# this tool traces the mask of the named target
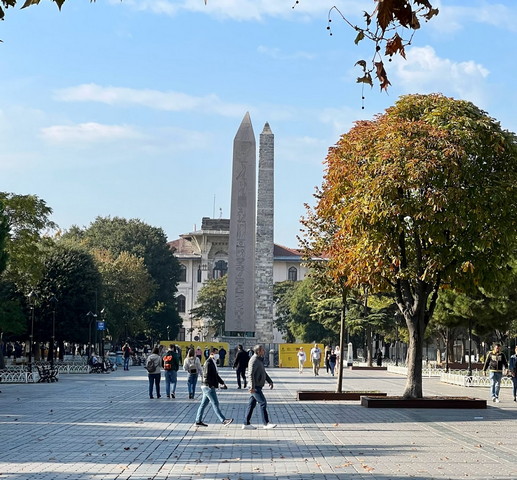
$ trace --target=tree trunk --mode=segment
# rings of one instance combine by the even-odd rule
[[[409,332],[408,359],[407,367],[408,371],[407,376],[407,380],[403,397],[406,398],[423,398],[422,381],[422,367],[425,325],[423,319],[418,315],[406,319]]]

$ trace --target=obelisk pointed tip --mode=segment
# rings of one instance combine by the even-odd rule
[[[240,125],[236,135],[235,140],[250,141],[254,141],[254,136],[253,129],[249,112],[246,113]]]
[[[262,134],[272,134],[272,132],[270,126],[268,122],[266,122],[263,129]]]

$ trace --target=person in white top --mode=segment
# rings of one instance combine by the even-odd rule
[[[313,348],[311,349],[310,354],[311,360],[313,367],[313,372],[315,376],[319,376],[319,371],[321,359],[321,349],[319,348],[317,343],[315,343]]]
[[[297,354],[298,358],[299,372],[301,375],[303,372],[304,364],[306,360],[306,354],[302,347],[300,347],[298,352]]]

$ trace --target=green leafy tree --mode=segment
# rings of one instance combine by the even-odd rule
[[[200,320],[205,320],[205,325],[216,335],[221,335],[224,330],[224,326],[226,310],[227,284],[227,274],[219,278],[208,280],[199,291],[197,298],[197,306],[190,311],[192,318]]]
[[[110,335],[120,343],[126,341],[127,337],[134,337],[137,333],[145,330],[148,326],[145,318],[146,310],[149,300],[153,297],[155,289],[155,283],[144,264],[143,259],[127,252],[121,252],[116,258],[109,250],[93,250],[95,261],[102,278],[103,292],[103,306]]]
[[[275,305],[275,313],[274,324],[277,329],[282,335],[285,342],[290,343],[295,343],[296,338],[290,328],[291,310],[290,300],[296,286],[296,282],[290,281],[284,281],[282,282],[278,282],[273,285],[273,297]]]
[[[34,195],[19,195],[11,193],[0,192],[0,200],[4,208],[4,214],[7,219],[8,233],[5,245],[8,257],[7,269],[4,273],[4,279],[15,284],[18,290],[28,293],[31,289],[41,278],[43,269],[40,252],[42,247],[51,241],[49,234],[56,226],[50,219],[52,211],[45,201]]]
[[[35,341],[49,341],[52,335],[51,331],[52,325],[53,307],[50,299],[54,295],[58,301],[56,305],[55,326],[56,340],[83,343],[87,343],[90,336],[93,340],[95,325],[89,332],[90,322],[86,315],[90,311],[95,312],[95,299],[101,295],[102,291],[101,276],[91,254],[83,248],[71,242],[59,241],[43,249],[42,256],[44,267],[44,274],[39,284],[34,287],[39,296],[36,308]]]
[[[9,231],[9,226],[8,219],[4,212],[4,207],[2,202],[0,200],[0,278],[5,269],[7,265],[8,254],[7,251],[7,243]]]
[[[177,312],[175,294],[180,272],[180,264],[168,246],[164,232],[161,228],[153,227],[137,219],[125,219],[117,217],[98,217],[88,228],[84,229],[73,227],[65,234],[65,238],[71,238],[84,244],[90,251],[97,250],[108,250],[116,259],[123,251],[142,259],[154,283],[154,294],[149,298],[145,317],[159,337],[165,338],[167,326],[178,332],[181,324],[181,318]]]
[[[274,286],[274,295],[276,306],[276,313],[275,324],[283,334],[287,341],[300,340],[304,342],[311,342],[315,341],[329,343],[336,343],[336,337],[335,312],[331,312],[329,320],[327,306],[321,298],[314,279],[307,277],[303,280],[298,282],[280,282]]]
[[[497,283],[505,274],[509,256],[515,250],[517,219],[517,145],[515,135],[502,129],[498,123],[470,102],[455,100],[438,95],[407,95],[373,121],[360,121],[331,148],[327,157],[327,170],[316,206],[304,221],[309,242],[314,251],[324,252],[332,261],[330,270],[336,280],[344,278],[350,287],[370,286],[372,292],[394,291],[398,307],[405,320],[409,332],[408,374],[404,398],[422,398],[422,360],[425,331],[434,312],[439,290],[443,284],[467,291],[478,285],[488,287]]]

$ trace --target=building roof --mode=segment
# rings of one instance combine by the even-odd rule
[[[169,247],[173,250],[174,255],[181,257],[198,257],[200,256],[193,244],[191,240],[191,234],[185,234],[178,239],[168,242]],[[294,249],[280,245],[274,243],[273,255],[276,260],[295,261],[300,261],[302,254],[300,250]]]
[[[274,257],[296,257],[298,258],[302,256],[302,252],[299,250],[290,248],[276,244],[274,244],[274,249],[273,251]]]

